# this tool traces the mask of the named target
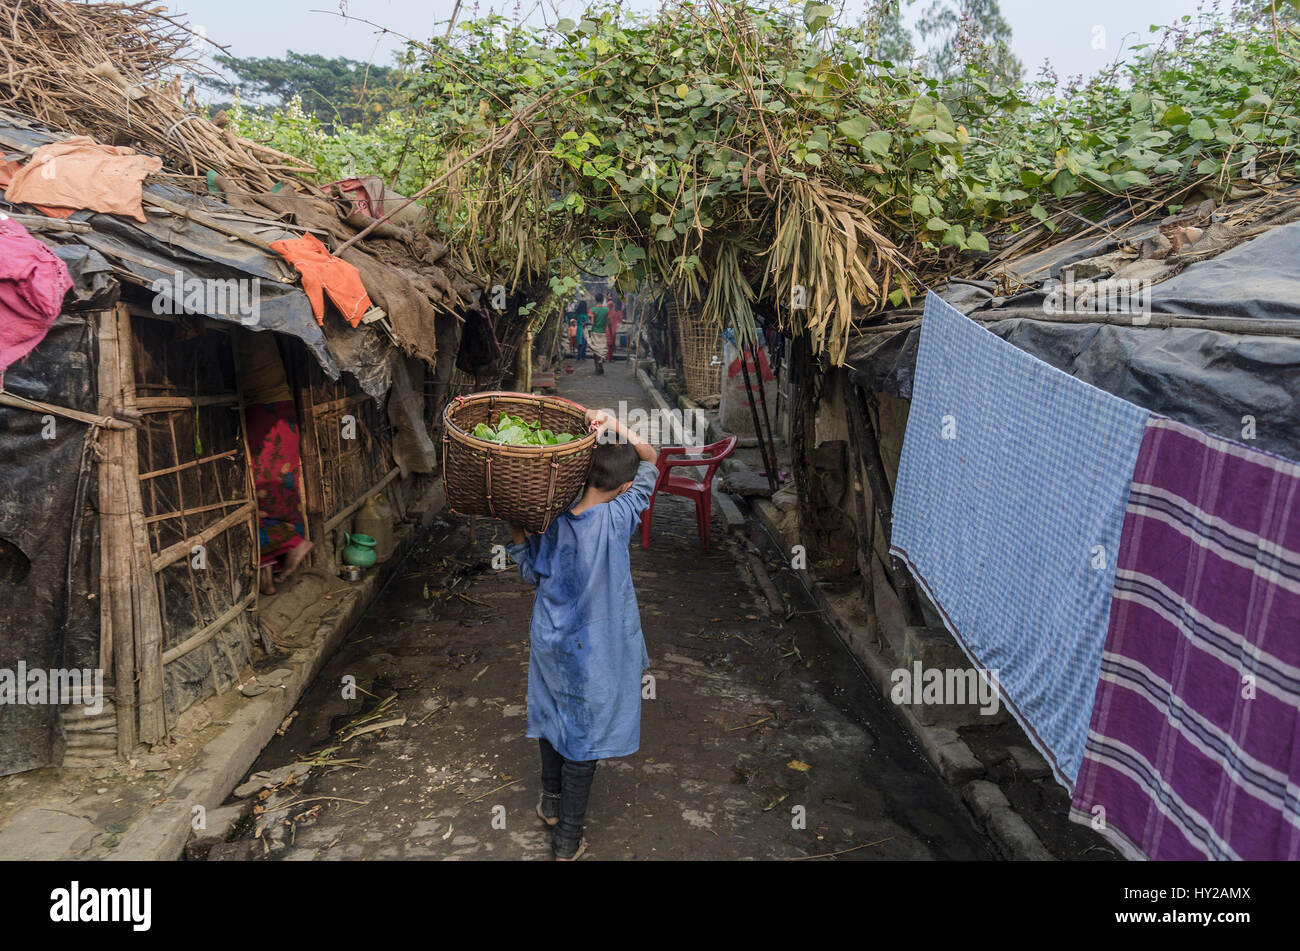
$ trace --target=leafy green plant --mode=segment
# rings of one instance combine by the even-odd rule
[[[473,437],[505,445],[538,446],[550,446],[568,443],[578,437],[568,433],[555,433],[548,429],[541,428],[540,422],[528,422],[520,417],[503,412],[495,428],[485,423],[478,423],[471,433]]]
[[[322,183],[360,175],[377,175],[400,194],[415,194],[433,176],[438,165],[435,141],[423,119],[405,108],[392,110],[365,126],[336,123],[331,127],[314,114],[304,110],[301,100],[295,96],[282,106],[270,109],[247,108],[237,98],[228,111],[232,127],[238,134],[309,162],[318,170]]]
[[[302,155],[337,173],[344,158],[389,170],[403,154],[403,181],[437,183],[429,199],[444,232],[492,279],[561,278],[590,268],[625,287],[658,281],[704,301],[704,318],[749,333],[755,309],[776,314],[788,331],[810,334],[816,349],[840,361],[856,320],[907,301],[924,284],[1003,249],[1091,223],[1122,207],[1161,208],[1204,193],[1232,197],[1262,189],[1297,172],[1299,39],[1248,12],[1153,28],[1153,42],[1131,61],[1085,84],[1007,82],[1014,71],[976,55],[940,78],[882,59],[879,27],[838,22],[835,6],[822,3],[762,5],[714,0],[670,0],[650,16],[635,15],[603,1],[547,30],[514,25],[497,16],[463,22],[455,35],[410,46],[403,64],[408,104],[377,155],[348,140],[325,142],[298,116],[270,130],[274,147]]]

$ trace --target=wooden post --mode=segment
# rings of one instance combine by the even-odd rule
[[[163,695],[164,673],[162,658],[162,626],[157,586],[149,544],[140,488],[136,434],[130,433],[122,443],[120,455],[124,489],[122,498],[129,527],[131,589],[133,604],[133,625],[126,629],[134,632],[135,671],[139,679],[138,702],[139,740],[152,744],[161,742],[167,735]],[[136,412],[135,377],[131,317],[125,304],[118,303],[115,314],[118,390],[114,397],[120,407],[130,415]],[[115,638],[122,635],[114,624]]]
[[[517,359],[518,388],[522,392],[527,393],[531,392],[531,374],[533,335],[530,329],[524,331]]]
[[[313,389],[309,374],[301,365],[299,356],[295,354],[294,378],[297,384],[297,408],[299,421],[301,481],[304,500],[304,521],[307,526],[308,537],[312,536],[311,526],[314,521],[319,527],[324,518],[322,470],[320,464],[320,449],[317,437],[317,423]],[[318,530],[315,536],[323,542],[325,538],[324,530]],[[310,557],[313,565],[317,564],[314,551]]]
[[[126,443],[137,439],[134,431],[106,429],[99,433],[101,460],[99,467],[99,491],[101,647],[100,667],[108,667],[110,647],[114,680],[118,755],[123,758],[129,756],[138,742],[133,617],[131,531],[127,508],[123,463]],[[104,417],[121,408],[121,382],[117,315],[111,310],[98,313],[98,360],[97,364],[98,412]]]

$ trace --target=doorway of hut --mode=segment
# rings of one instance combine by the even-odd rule
[[[313,547],[307,529],[305,498],[302,481],[301,428],[296,404],[275,334],[243,331],[238,334],[239,357],[249,459],[258,510],[259,588],[261,595],[275,595],[278,584],[295,574]]]

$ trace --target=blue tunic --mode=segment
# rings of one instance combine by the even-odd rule
[[[527,737],[546,738],[564,758],[581,761],[629,755],[639,749],[641,677],[649,663],[630,571],[629,542],[654,489],[659,472],[653,463],[641,462],[632,486],[617,498],[574,515],[571,511],[557,517],[543,534],[530,536],[521,544],[508,547],[525,580],[538,585],[530,628]]]

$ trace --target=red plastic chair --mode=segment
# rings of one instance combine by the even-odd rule
[[[641,521],[642,548],[649,547],[655,496],[661,491],[695,500],[697,527],[704,550],[708,550],[711,515],[711,483],[717,467],[735,448],[738,439],[734,435],[704,447],[667,446],[660,449],[656,462],[659,476],[647,510],[643,513]],[[683,475],[673,474],[671,470],[677,467],[706,468],[702,479],[693,479]],[[672,458],[688,454],[703,455],[703,458]]]

